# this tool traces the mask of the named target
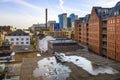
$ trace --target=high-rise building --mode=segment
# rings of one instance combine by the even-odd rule
[[[69,15],[71,16],[69,16],[71,20],[71,27],[74,28],[74,22],[77,18],[78,20],[78,15],[76,15],[73,13],[71,14]]]
[[[67,28],[71,28],[71,18],[69,16],[67,19]]]
[[[60,23],[55,23],[54,22],[53,27],[54,32],[55,30],[59,30],[60,29],[59,24]]]
[[[65,13],[58,15],[59,19],[59,23],[60,29],[67,28],[67,14]]]

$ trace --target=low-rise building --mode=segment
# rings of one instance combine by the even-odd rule
[[[80,47],[77,43],[77,42],[71,40],[63,39],[59,39],[57,40],[52,40],[48,41],[48,52],[62,52],[75,51],[75,50],[80,49]]]
[[[53,37],[56,38],[61,38],[66,37],[66,32],[64,31],[44,31],[44,35],[48,35]]]
[[[49,31],[49,27],[46,28],[45,24],[33,24],[30,28],[29,26],[30,31],[34,33],[36,35],[43,34],[44,31]]]
[[[0,26],[0,31],[4,31],[8,33],[10,33],[15,29],[11,26]]]
[[[13,32],[7,35],[6,35],[5,39],[6,39],[11,43],[9,44],[16,45],[30,45],[30,35],[29,34],[24,32],[25,31],[19,30],[17,30]]]

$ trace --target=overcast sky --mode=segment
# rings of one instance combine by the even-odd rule
[[[86,16],[85,15],[90,13],[93,6],[110,7],[116,6],[114,5],[120,0],[0,0],[0,25],[9,25],[13,26],[17,28],[26,28],[32,26],[32,24],[39,23],[44,23],[45,21],[45,8],[48,8],[48,20],[54,20],[58,21],[58,14],[65,13],[69,16],[69,14],[74,13],[80,17]]]

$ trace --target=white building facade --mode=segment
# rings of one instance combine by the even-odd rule
[[[16,45],[30,45],[30,38],[29,34],[24,32],[25,31],[19,30],[16,31],[12,33],[7,35],[5,39],[6,39],[11,43],[9,44]]]
[[[67,14],[64,13],[63,16],[63,28],[67,28]]]

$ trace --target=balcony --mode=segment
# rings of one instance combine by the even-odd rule
[[[102,48],[105,49],[107,48],[107,45],[103,44]]]
[[[105,35],[107,34],[107,31],[102,31],[102,34]]]
[[[103,28],[107,28],[107,25],[105,24],[102,25]]]
[[[106,42],[107,40],[107,38],[103,38],[102,41]]]
[[[105,56],[107,56],[107,50],[103,49],[102,51],[102,55]]]

